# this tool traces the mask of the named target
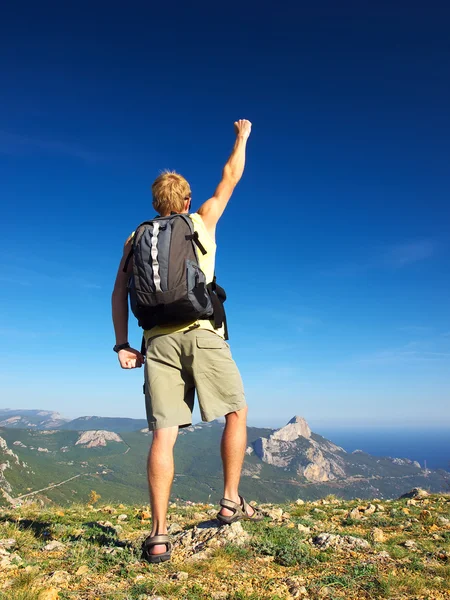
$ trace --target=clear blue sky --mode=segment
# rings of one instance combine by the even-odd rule
[[[1,92],[0,139],[1,254],[0,259],[0,406],[55,409],[67,416],[90,414],[143,417],[142,371],[122,372],[113,353],[110,295],[124,239],[140,221],[152,216],[150,185],[162,168],[176,169],[190,181],[196,208],[212,194],[233,142],[233,120],[246,117],[255,124],[249,144],[247,169],[219,227],[217,272],[229,295],[228,308],[232,349],[242,371],[250,407],[250,423],[280,425],[296,413],[305,416],[317,430],[326,425],[434,425],[450,423],[450,206],[450,49],[446,3],[419,3],[307,2],[248,3],[174,2],[166,7],[147,2],[42,2],[3,5],[0,29]],[[141,334],[133,323],[129,341],[139,346]]]

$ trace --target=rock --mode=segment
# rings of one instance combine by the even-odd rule
[[[365,516],[370,515],[376,512],[376,506],[372,504],[370,504],[363,510]]]
[[[387,560],[391,558],[389,553],[386,551],[382,551],[375,555],[375,557],[381,560]]]
[[[298,524],[297,527],[300,532],[306,534],[310,534],[311,532],[311,528],[303,525],[304,524]]]
[[[170,576],[170,580],[171,579],[179,581],[183,581],[188,579],[189,575],[187,572],[183,571],[179,571],[179,572],[174,573]]]
[[[405,499],[410,498],[417,499],[421,499],[426,497],[430,494],[425,490],[421,488],[416,487],[399,497],[401,498],[398,499]]]
[[[409,549],[417,549],[417,545],[415,541],[411,540],[408,540],[403,543],[403,546]]]
[[[278,508],[268,509],[264,508],[260,510],[264,515],[269,517],[273,520],[277,521],[282,519],[283,514],[283,510],[282,508]]]
[[[377,504],[376,506],[376,510],[379,512],[385,512],[385,507],[381,504]]]
[[[237,545],[243,545],[250,537],[242,527],[241,522],[236,522],[229,525],[223,526],[216,520],[211,520],[203,523],[191,529],[181,532],[174,537],[173,542],[174,553],[182,558],[186,559],[201,560],[208,557],[213,550],[229,543]]]
[[[291,596],[294,598],[305,598],[308,594],[307,590],[305,586],[300,586],[290,590]]]
[[[62,570],[57,570],[52,573],[49,577],[49,581],[54,584],[64,584],[69,582],[71,578],[70,574],[66,571]]]
[[[354,509],[350,511],[348,515],[351,519],[358,520],[362,518],[362,514],[357,506]]]
[[[408,499],[406,503],[408,507],[409,506],[415,506],[417,505],[417,501],[414,499]]]
[[[324,586],[318,591],[318,595],[320,598],[324,598],[330,595],[332,592],[331,588]]]
[[[24,569],[24,571],[31,574],[35,574],[39,572],[40,568],[38,565],[27,565]]]
[[[106,446],[108,442],[112,441],[115,442],[123,442],[122,438],[117,434],[118,433],[102,430],[91,430],[89,431],[85,431],[81,433],[75,445],[82,445],[88,448]]]
[[[119,516],[118,514],[117,520],[123,522],[121,521],[126,521],[128,518],[129,517],[125,514],[120,514]]]
[[[6,538],[4,539],[0,539],[0,548],[5,548],[9,549],[15,546],[16,542],[17,541],[13,538]]]
[[[298,505],[303,505],[306,503],[301,499],[297,499],[295,503]]]
[[[381,543],[385,541],[386,539],[383,530],[375,527],[371,531],[371,536],[374,542]]]
[[[213,592],[211,595],[212,600],[226,600],[230,597],[229,596],[228,592],[222,591],[218,591],[220,592]]]
[[[151,517],[151,512],[146,510],[143,510],[140,514],[140,518],[143,520],[149,520]]]
[[[52,551],[61,550],[65,548],[65,544],[56,540],[53,540],[44,546],[43,550],[48,551]]]
[[[337,549],[348,550],[370,550],[370,544],[364,539],[348,535],[343,536],[335,534],[326,533],[322,533],[312,538],[312,543],[319,548],[326,549],[330,547]]]
[[[437,518],[437,522],[441,525],[446,526],[450,524],[450,519],[446,518],[442,516],[438,516]]]
[[[183,527],[179,524],[175,522],[168,527],[168,534],[173,535],[183,531]]]
[[[302,576],[292,576],[285,579],[284,582],[287,587],[292,598],[303,598],[307,595],[307,591],[303,584],[304,584],[305,580]]]
[[[52,587],[41,591],[38,597],[38,600],[58,600],[59,596],[58,590],[56,588]]]
[[[311,511],[314,513],[320,515],[325,515],[326,513],[325,511],[318,508],[315,508]]]
[[[75,574],[77,576],[81,576],[86,574],[89,573],[90,568],[86,565],[81,565],[77,570]]]

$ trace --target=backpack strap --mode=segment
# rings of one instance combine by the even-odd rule
[[[127,272],[129,264],[130,261],[132,256],[133,256],[134,248],[132,247],[129,252],[125,261],[124,266],[122,270],[125,274]]]
[[[204,247],[201,243],[199,239],[199,236],[197,231],[192,232],[194,233],[185,236],[185,239],[188,240],[192,241],[199,249],[201,251],[202,255],[206,255],[207,253],[206,249]]]
[[[224,289],[216,283],[216,277],[215,275],[213,281],[207,285],[207,290],[209,294],[213,308],[214,314],[213,312],[214,329],[219,329],[222,325],[224,328],[224,334],[225,340],[229,340],[227,321],[225,310],[223,304],[227,297]]]

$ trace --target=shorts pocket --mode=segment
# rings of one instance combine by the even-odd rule
[[[201,349],[223,349],[227,347],[225,340],[224,340],[216,334],[214,332],[211,336],[207,337],[197,337],[196,340],[197,347]]]

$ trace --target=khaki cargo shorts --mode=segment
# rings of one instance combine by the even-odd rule
[[[227,414],[244,408],[246,404],[242,380],[238,369],[232,357],[229,346],[225,340],[212,331],[204,329],[196,329],[183,332],[161,335],[150,339],[147,345],[145,368],[145,392],[147,419],[150,430],[174,426],[185,427],[191,425],[195,390],[197,394],[202,420],[211,421]]]

